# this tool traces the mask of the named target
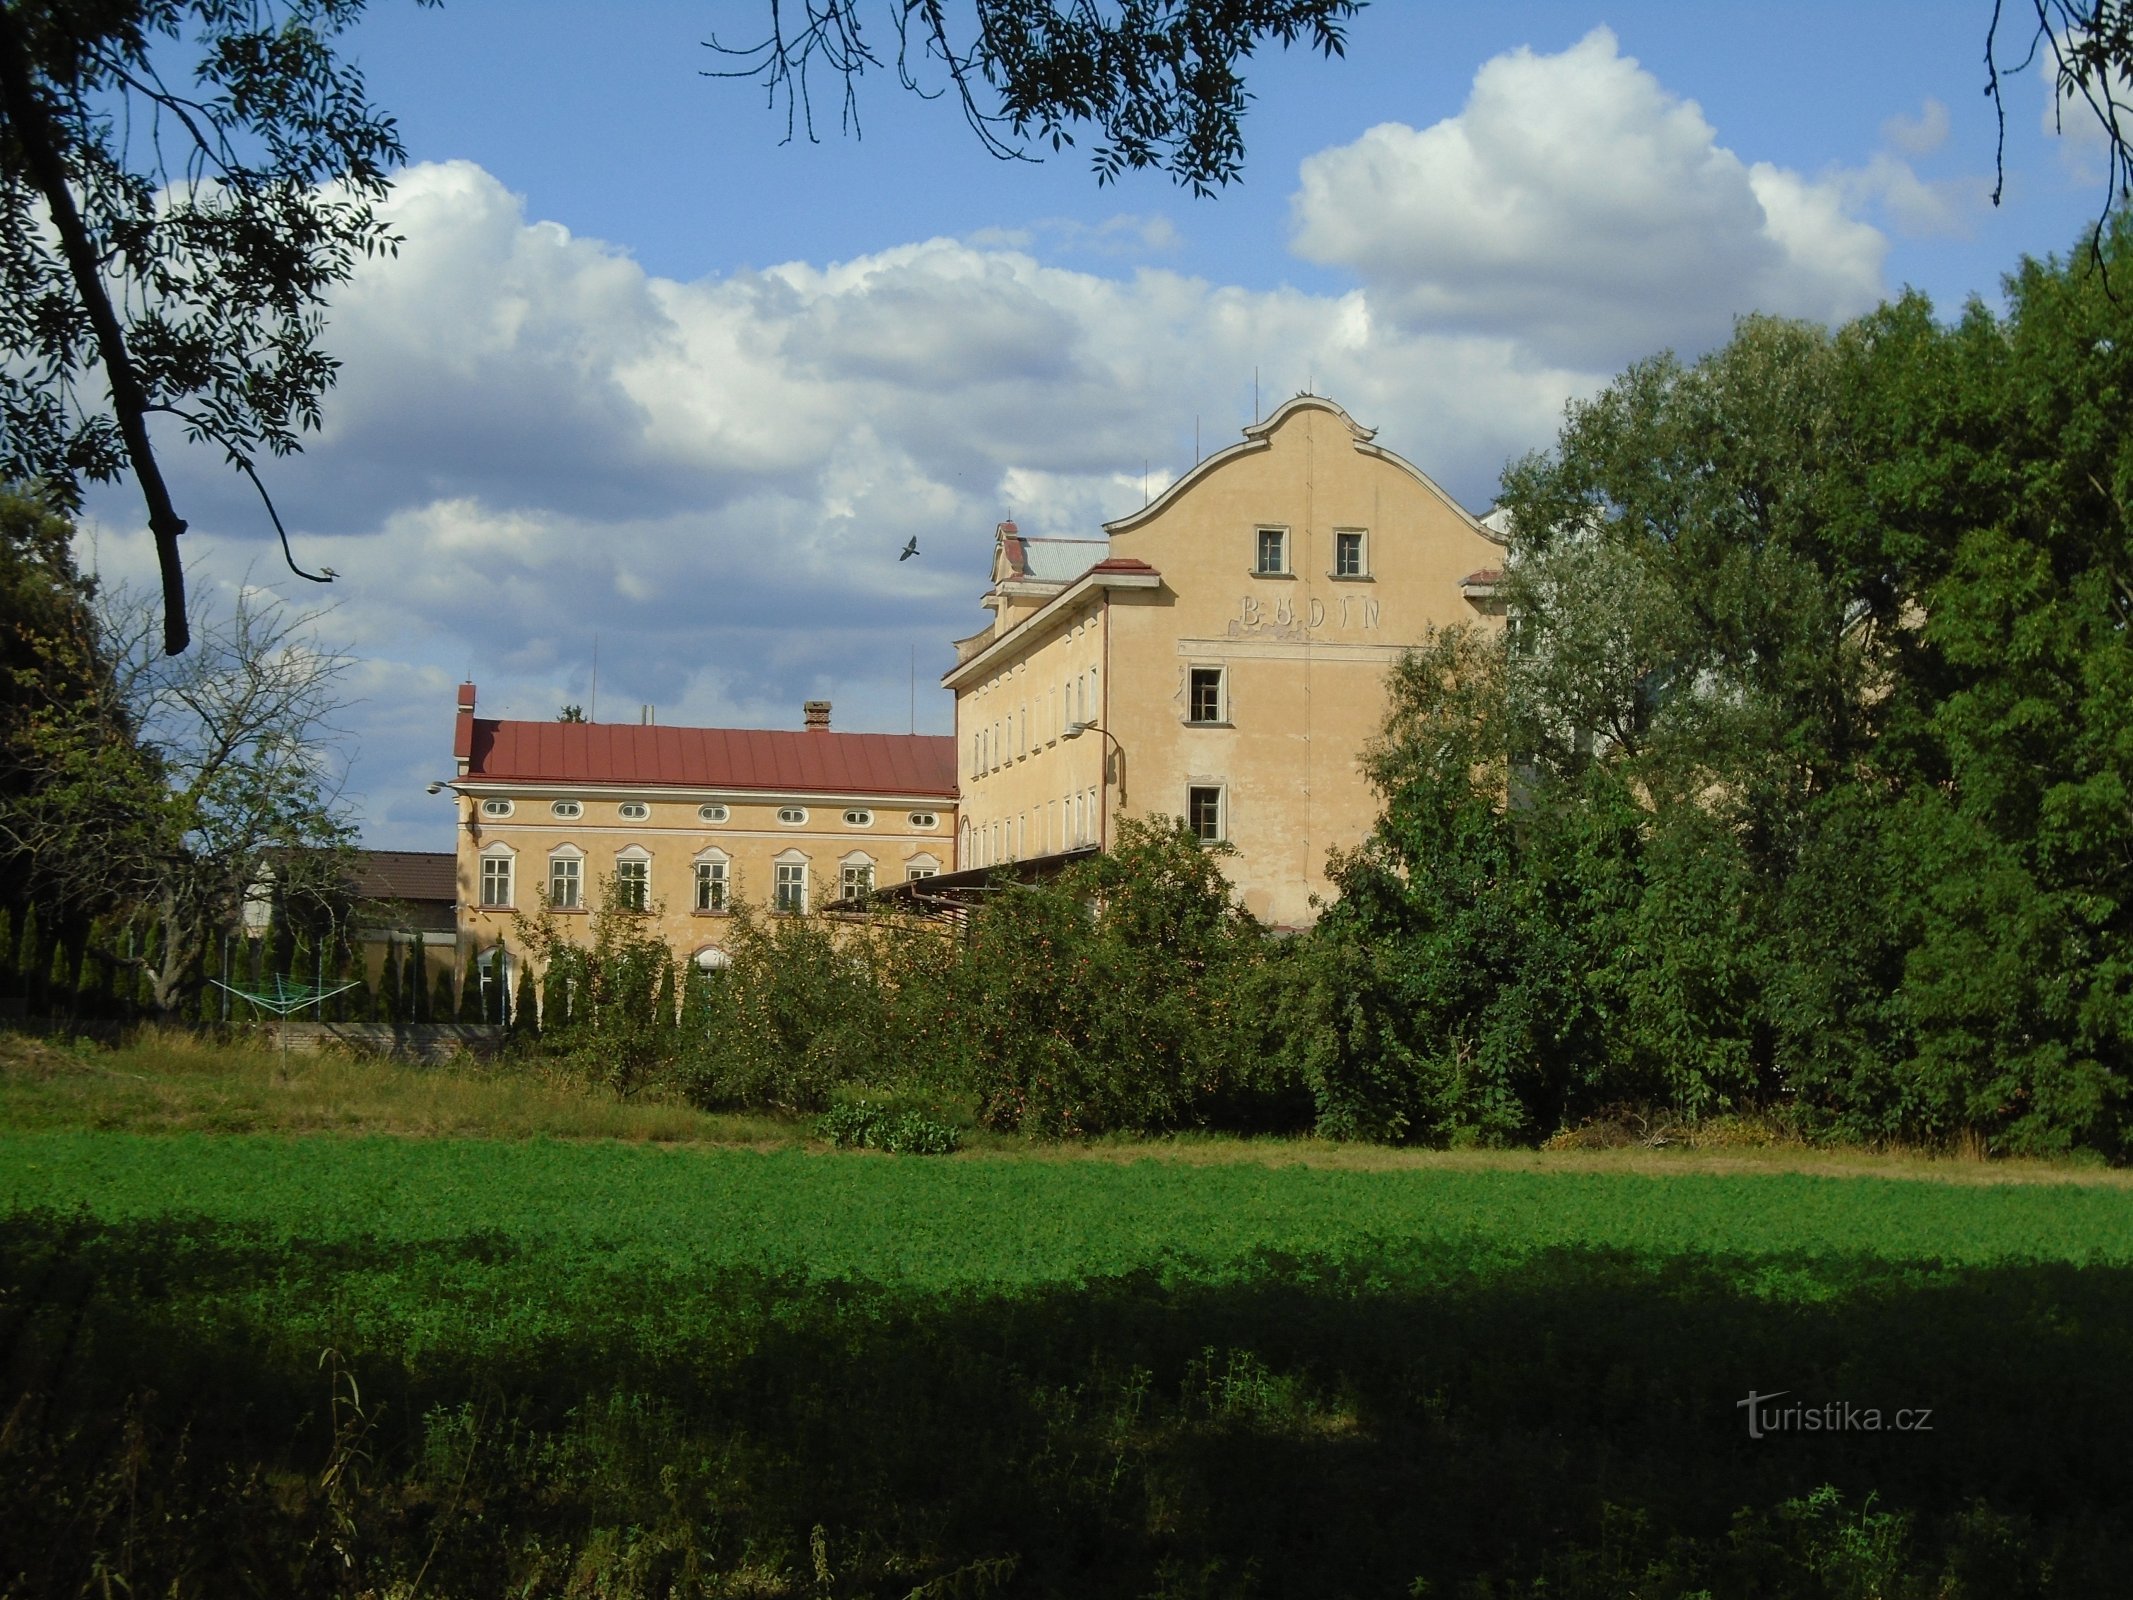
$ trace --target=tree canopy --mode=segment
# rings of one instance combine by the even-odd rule
[[[322,346],[324,297],[363,258],[395,244],[376,211],[403,151],[391,120],[367,102],[360,74],[334,50],[364,0],[119,0],[96,7],[13,0],[0,7],[0,479],[35,482],[61,510],[77,506],[84,482],[114,481],[130,468],[143,495],[162,570],[165,649],[176,654],[189,638],[179,540],[186,526],[165,485],[149,432],[152,417],[172,416],[192,441],[211,443],[256,484],[255,456],[294,451],[301,431],[316,428],[336,364]],[[198,53],[185,79],[170,71],[181,50]]]
[[[1428,1138],[1528,1136],[1623,1103],[1691,1117],[1756,1107],[1859,1138],[1976,1141],[2010,1150],[2133,1147],[2133,445],[2123,423],[2133,380],[2133,304],[2114,290],[2133,254],[2133,224],[2119,217],[2095,254],[2023,264],[2003,318],[1976,304],[1950,326],[1913,294],[1839,330],[1755,318],[1700,362],[1643,361],[1571,413],[1556,448],[1513,465],[1503,486],[1513,523],[1510,638],[1441,635],[1393,676],[1394,714],[1368,765],[1388,805],[1370,841],[1338,864],[1339,897],[1317,935],[1336,1004],[1301,1039],[1321,1101],[1354,1128]]]

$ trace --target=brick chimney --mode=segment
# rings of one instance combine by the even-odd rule
[[[829,732],[832,703],[827,700],[809,700],[803,703],[803,716],[805,730],[813,732]]]
[[[459,686],[457,696],[457,713],[454,740],[454,754],[457,776],[464,776],[468,774],[472,750],[474,714],[476,703],[476,685],[469,680]]]

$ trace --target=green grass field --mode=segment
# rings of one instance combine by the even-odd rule
[[[774,1124],[682,1125],[678,1109],[588,1104],[587,1125],[622,1110],[658,1126],[570,1141],[567,1086],[341,1065],[358,1134],[197,1132],[200,1100],[249,1106],[247,1125],[318,1127],[303,1065],[155,1050],[80,1059],[132,1086],[103,1098],[48,1053],[1,1057],[0,1340],[0,1595],[863,1595],[1981,1596],[2114,1593],[2133,1554],[2124,1455],[2133,1419],[2133,1192],[2115,1174],[1983,1166],[1780,1158],[1434,1157],[1206,1142],[1068,1153],[993,1147],[942,1160],[831,1153]],[[1748,1434],[1750,1390],[1793,1405],[1882,1427]],[[507,1138],[413,1137],[445,1101],[460,1134],[491,1122]]]

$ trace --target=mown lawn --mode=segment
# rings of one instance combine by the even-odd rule
[[[603,1140],[89,1131],[49,1119],[0,1140],[0,1594],[427,1595],[2083,1595],[2115,1591],[2133,1554],[2123,1449],[2133,1423],[2133,1192],[2111,1177],[1947,1165],[1962,1183],[1816,1172],[1538,1157],[1363,1161],[1251,1145],[898,1158],[782,1148]],[[1879,1415],[1879,1430],[1748,1433],[1748,1392]],[[1924,1430],[1895,1430],[1896,1410],[1931,1411]]]

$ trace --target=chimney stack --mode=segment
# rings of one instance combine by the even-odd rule
[[[829,700],[809,700],[803,703],[804,728],[808,731],[825,732],[829,730],[832,705]]]
[[[457,709],[454,740],[454,755],[457,775],[464,776],[469,772],[472,751],[474,714],[476,703],[476,685],[469,680],[459,686],[457,696]]]

